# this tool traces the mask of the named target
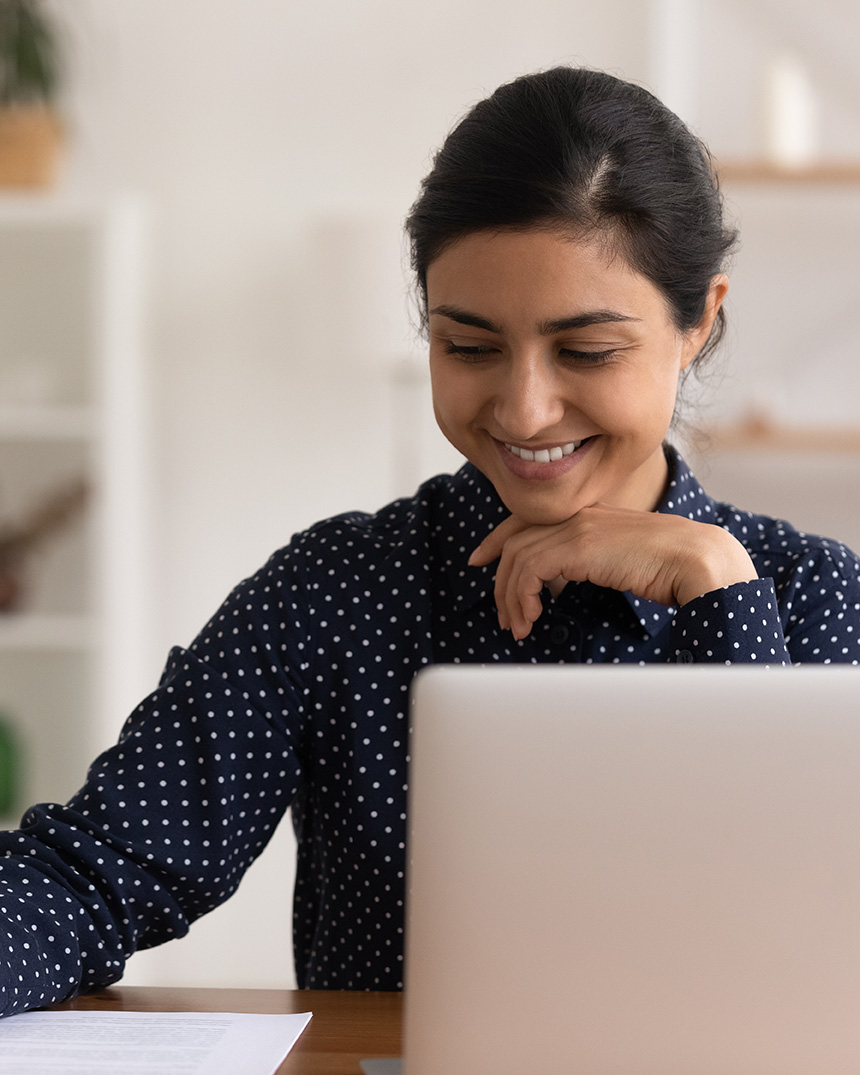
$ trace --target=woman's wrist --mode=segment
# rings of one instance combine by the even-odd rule
[[[727,531],[718,526],[705,524],[702,530],[702,539],[691,551],[676,584],[677,605],[682,606],[707,593],[739,583],[751,582],[759,577],[748,551]]]

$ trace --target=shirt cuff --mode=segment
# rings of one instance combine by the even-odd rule
[[[791,664],[780,621],[773,580],[765,577],[751,582],[738,583],[706,594],[687,603],[678,610],[672,622],[670,637],[670,659],[680,663],[756,663],[764,665]]]

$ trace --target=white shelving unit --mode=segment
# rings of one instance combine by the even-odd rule
[[[84,509],[44,541],[26,561],[21,601],[15,609],[0,612],[0,709],[22,743],[21,807],[42,799],[63,800],[78,787],[94,754],[112,740],[121,721],[144,689],[146,669],[148,513],[146,509],[145,396],[141,347],[144,212],[134,199],[119,199],[106,205],[74,205],[39,196],[31,198],[0,198],[0,528],[13,524],[56,491],[82,479],[89,490]]]
[[[688,447],[687,456],[710,494],[743,507],[788,519],[799,528],[840,540],[860,549],[860,519],[856,507],[860,486],[860,424],[854,404],[859,383],[855,372],[857,273],[856,235],[860,214],[860,159],[822,160],[794,167],[780,166],[762,158],[718,161],[722,185],[740,219],[742,249],[734,276],[733,289],[752,263],[757,266],[746,279],[751,282],[736,331],[745,348],[737,360],[735,380],[753,391],[746,415],[740,414],[727,426],[711,428],[704,439]],[[850,412],[826,422],[820,401],[825,392],[831,398],[827,408]],[[788,334],[779,335],[779,322],[791,326]],[[789,398],[789,418],[782,413]]]

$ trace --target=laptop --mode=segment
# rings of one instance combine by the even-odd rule
[[[414,686],[404,1056],[404,1075],[854,1075],[860,1068],[860,668],[827,666],[778,669],[717,666],[436,666],[422,673]],[[365,1071],[393,1073],[395,1062],[388,1060]]]

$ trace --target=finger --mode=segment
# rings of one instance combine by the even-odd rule
[[[518,595],[517,606],[517,613],[512,622],[511,630],[515,639],[521,640],[527,637],[531,632],[533,625],[543,612],[543,606],[540,595],[542,588],[542,582],[536,592]]]
[[[548,577],[555,577],[555,570],[549,569],[551,574],[547,577],[547,571],[535,567],[535,558],[540,556],[539,550],[531,550],[530,555],[524,558],[511,573],[508,582],[507,605],[511,610],[511,619],[518,624],[518,637],[526,637],[531,631],[532,626],[544,612],[541,596]]]
[[[470,566],[483,566],[492,562],[500,557],[507,541],[514,535],[526,529],[528,525],[521,522],[514,516],[508,516],[481,542],[471,554],[468,561]]]
[[[516,637],[525,637],[532,621],[526,618],[518,593],[518,586],[523,558],[527,555],[528,549],[539,539],[540,529],[532,527],[508,537],[500,558],[495,577],[494,596],[502,629],[511,629]]]
[[[559,573],[552,562],[556,557],[549,534],[545,532],[534,532],[525,538],[508,543],[497,576],[496,602],[514,635],[518,639],[526,637],[530,632],[533,624],[544,611],[541,596],[545,582]]]
[[[513,560],[512,552],[508,550],[507,555],[503,549],[496,572],[494,583],[494,597],[500,626],[503,631],[511,628],[511,620],[508,607],[507,599],[508,581],[510,576]]]

